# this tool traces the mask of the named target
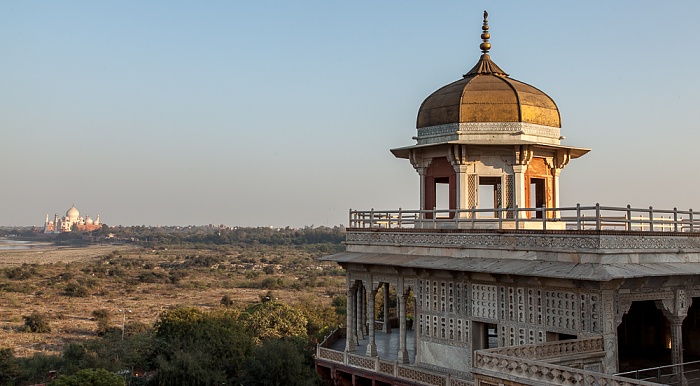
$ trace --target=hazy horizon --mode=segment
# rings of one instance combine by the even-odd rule
[[[593,149],[589,154],[570,163],[561,173],[561,204],[572,204],[700,209],[699,183],[693,172],[700,133],[694,113],[699,101],[700,80],[691,70],[700,62],[698,14],[700,3],[688,0],[670,3],[648,1],[507,3],[448,1],[439,3],[411,2],[176,2],[5,2],[0,7],[0,124],[4,132],[0,145],[0,226],[42,226],[46,214],[63,216],[73,203],[80,211],[109,225],[206,225],[294,227],[347,224],[348,209],[416,209],[418,205],[418,176],[408,161],[394,158],[388,149],[414,144],[416,114],[423,99],[444,85],[460,78],[478,61],[482,14],[488,8],[493,60],[513,78],[535,86],[553,98],[561,113],[563,145]]]

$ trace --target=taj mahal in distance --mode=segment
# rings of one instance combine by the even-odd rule
[[[99,214],[94,220],[86,213],[85,217],[80,216],[80,213],[77,208],[73,205],[67,211],[65,216],[61,217],[57,214],[55,214],[53,220],[49,220],[49,215],[47,212],[43,228],[43,233],[51,233],[55,234],[69,232],[74,230],[83,231],[91,231],[99,229],[102,227]]]

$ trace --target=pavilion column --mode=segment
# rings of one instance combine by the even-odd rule
[[[671,380],[678,383],[683,386],[688,385],[687,380],[684,375],[683,366],[683,347],[682,324],[687,314],[689,306],[686,295],[686,291],[682,289],[678,289],[675,294],[674,299],[665,299],[655,302],[657,307],[662,310],[664,315],[671,325],[671,333],[672,365],[674,365],[673,371],[674,375]]]
[[[671,324],[672,363],[674,367],[673,371],[675,380],[680,380],[680,384],[684,386],[688,384],[687,380],[684,375],[683,366],[682,324],[684,318],[680,317],[675,317],[670,320]]]
[[[469,185],[469,180],[467,172],[468,166],[466,165],[455,165],[456,175],[456,209],[462,211],[457,214],[461,218],[466,218],[470,214],[465,210],[470,209],[469,202],[469,191],[474,188]]]
[[[384,315],[383,332],[387,333],[391,333],[390,318],[390,303],[389,305],[390,297],[390,292],[389,283],[383,283],[383,299]]]
[[[361,290],[361,300],[360,298],[362,313],[361,311],[362,328],[363,336],[368,336],[368,328],[367,305],[367,293],[365,285],[362,285]]]
[[[375,300],[378,290],[373,288],[369,293],[368,306],[369,320],[368,327],[369,331],[368,334],[369,338],[369,342],[367,346],[366,355],[369,356],[377,356],[377,348],[375,340],[375,329],[374,325],[375,317]]]
[[[399,341],[398,362],[405,364],[409,363],[408,353],[407,349],[406,338],[406,305],[407,297],[405,293],[403,293],[398,297],[399,319],[399,326],[400,330]]]
[[[570,150],[557,150],[556,156],[554,160],[554,164],[552,169],[553,183],[553,205],[556,209],[560,207],[560,190],[559,177],[562,170],[568,163],[571,157]],[[558,211],[554,213],[556,218],[560,218],[560,214]]]
[[[527,169],[527,165],[513,165],[514,175],[514,193],[515,205],[519,208],[527,208],[528,206],[525,193],[525,173]],[[518,218],[526,218],[526,213],[524,212],[518,212]]]
[[[409,153],[409,160],[416,171],[419,175],[420,183],[419,181],[420,191],[420,210],[429,210],[434,208],[425,208],[426,196],[425,177],[425,173],[427,169],[426,161],[423,159],[421,151],[411,150]],[[423,217],[421,213],[421,218]]]
[[[620,320],[616,319],[615,300],[615,294],[614,290],[602,290],[601,299],[603,315],[603,341],[605,353],[602,362],[602,372],[606,374],[613,374],[618,372],[618,351],[617,328],[621,321],[621,315]]]
[[[561,168],[552,168],[553,182],[553,208],[560,208],[560,186],[559,181],[560,181],[559,177],[562,170]],[[555,218],[560,218],[560,212],[555,210],[554,214]]]
[[[420,187],[420,202],[419,200],[421,210],[426,210],[425,203],[426,197],[425,176],[425,172],[426,168],[420,167],[415,169],[417,171],[419,175]]]
[[[468,171],[468,164],[467,149],[466,145],[461,145],[457,144],[450,147],[448,154],[448,158],[455,172],[456,189],[456,210],[465,210],[470,208],[469,201],[469,190],[474,188],[469,186]],[[467,212],[460,212],[457,217],[464,218],[468,216]]]
[[[363,316],[363,296],[362,298],[363,292],[363,284],[360,284],[357,289],[355,296],[355,304],[356,314],[355,321],[356,319],[355,329],[357,337],[358,342],[364,339]]]
[[[345,351],[355,351],[357,346],[357,340],[355,332],[355,326],[356,322],[355,317],[355,305],[354,307],[356,289],[354,286],[350,286],[348,281],[347,289],[346,310],[346,346]]]

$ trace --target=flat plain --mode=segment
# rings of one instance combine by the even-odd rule
[[[344,289],[344,275],[336,265],[316,261],[317,254],[295,246],[257,246],[253,248],[218,247],[214,249],[168,248],[151,249],[127,245],[102,245],[74,248],[45,245],[33,249],[0,251],[0,347],[12,347],[17,357],[31,356],[36,353],[59,354],[68,343],[97,337],[97,323],[93,315],[94,310],[107,310],[112,328],[127,329],[153,325],[162,311],[177,305],[186,305],[209,309],[220,307],[224,294],[235,304],[250,304],[271,293],[280,300],[290,303],[302,302],[326,305]],[[47,333],[25,332],[24,317],[36,312],[45,315],[52,330]]]

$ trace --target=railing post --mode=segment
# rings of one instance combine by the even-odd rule
[[[516,203],[514,206],[514,207],[515,229],[518,230],[519,228],[519,215],[518,206]]]
[[[370,215],[370,228],[373,228],[374,226],[374,208],[371,208]]]
[[[475,206],[472,206],[471,209],[471,228],[474,229],[475,225]]]
[[[433,229],[435,229],[437,228],[436,224],[437,214],[436,207],[433,207],[433,212],[432,216],[433,220]]]
[[[595,206],[596,214],[596,230],[599,231],[601,230],[601,223],[600,204],[598,203],[597,202]]]
[[[581,207],[580,203],[577,203],[576,206],[576,210],[577,226],[577,230],[581,230],[582,229],[581,214]]]
[[[547,217],[546,206],[547,205],[543,204],[541,209],[542,211],[543,230],[546,230]]]
[[[677,207],[674,207],[674,216],[673,220],[674,228],[674,232],[678,232],[678,212]]]
[[[629,203],[627,206],[626,221],[627,219],[626,225],[626,229],[627,231],[631,231],[632,229],[632,215],[631,206]]]
[[[650,232],[653,232],[654,230],[654,216],[653,207],[651,206],[649,206],[649,222]]]
[[[400,206],[398,213],[398,228],[402,228],[402,209]]]
[[[497,208],[498,218],[498,229],[501,230],[503,229],[503,223],[502,218],[503,212],[503,208]]]
[[[689,216],[690,228],[690,232],[694,232],[694,219],[693,212],[692,208],[690,209],[689,210]]]

